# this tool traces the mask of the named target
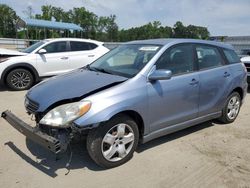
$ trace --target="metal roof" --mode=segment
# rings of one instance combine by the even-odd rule
[[[83,29],[79,26],[75,24],[71,23],[60,22],[44,20],[36,19],[21,18],[18,23],[18,26],[22,27],[29,26],[45,28],[55,29],[66,30],[72,30],[83,31]]]

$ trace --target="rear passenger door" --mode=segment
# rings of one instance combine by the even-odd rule
[[[75,69],[80,68],[92,62],[96,59],[95,49],[98,47],[96,44],[87,42],[77,41],[70,41],[70,47],[71,49],[69,57],[70,61],[70,66],[71,70]]]
[[[223,59],[219,48],[210,45],[196,44],[195,49],[197,56],[197,60],[199,71],[199,75],[200,85],[199,92],[200,96],[199,103],[199,117],[203,116],[220,111],[222,108],[224,102],[227,95],[226,91],[229,86],[231,78],[232,77],[228,66],[225,66],[225,62]]]

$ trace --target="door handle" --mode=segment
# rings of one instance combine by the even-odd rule
[[[224,77],[229,77],[230,75],[230,73],[226,72],[224,73]]]
[[[88,55],[88,57],[94,57],[96,55]]]
[[[200,82],[198,80],[194,79],[193,78],[189,84],[192,85],[196,85]]]
[[[69,58],[65,56],[63,57],[62,57],[59,59],[66,60]]]

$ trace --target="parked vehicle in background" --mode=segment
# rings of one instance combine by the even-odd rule
[[[47,80],[30,89],[26,96],[25,105],[27,112],[34,117],[37,125],[35,129],[24,122],[9,111],[2,112],[2,116],[14,127],[29,138],[50,150],[56,153],[65,152],[72,138],[87,135],[87,149],[92,159],[101,166],[108,168],[119,166],[131,159],[139,141],[144,143],[161,136],[213,119],[218,119],[224,123],[231,123],[236,119],[247,90],[246,78],[247,74],[244,66],[230,45],[208,41],[185,39],[155,39],[129,42],[116,48],[103,56],[90,65],[67,74]]]
[[[250,83],[250,56],[245,57],[241,58],[241,61],[244,63],[247,70],[247,82]]]
[[[57,39],[47,39],[36,43],[24,50],[23,53],[17,53],[12,55],[15,57],[7,57],[11,55],[11,54],[6,57],[2,57],[0,61],[0,74],[1,82],[5,84],[13,90],[24,90],[29,88],[35,83],[45,77],[48,77],[64,73],[84,66],[92,62],[109,51],[106,47],[104,47],[102,42],[86,39],[64,38],[59,38]]]

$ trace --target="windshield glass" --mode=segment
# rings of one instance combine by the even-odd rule
[[[22,51],[26,53],[31,53],[33,51],[37,48],[44,44],[44,43],[45,42],[41,41],[39,42],[38,42],[30,46],[24,50]]]
[[[159,50],[162,47],[158,45],[132,44],[129,44],[127,45],[122,45],[116,48],[103,56],[97,60],[89,66],[89,69],[98,71],[106,73],[118,75],[130,78],[136,75],[152,58]]]

